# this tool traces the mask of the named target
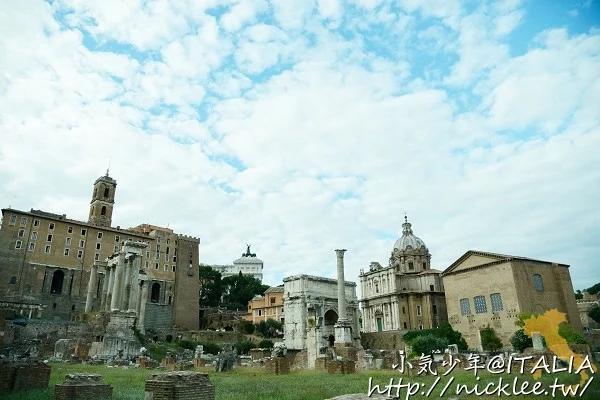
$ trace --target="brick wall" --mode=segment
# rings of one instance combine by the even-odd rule
[[[267,373],[279,375],[280,374],[286,374],[290,372],[290,363],[286,358],[282,357],[274,357],[276,358],[271,358],[267,360],[265,364],[265,368]]]
[[[101,375],[93,374],[71,374],[66,376],[65,381],[55,386],[55,400],[82,400],[111,399],[113,388],[108,384],[103,382]]]
[[[145,386],[146,400],[215,400],[214,385],[210,380],[207,374],[185,371],[180,372],[175,372],[159,374],[154,374],[151,379],[147,380]]]
[[[146,302],[146,308],[144,324],[146,332],[154,332],[158,334],[168,333],[172,330],[173,322],[173,307],[169,305]]]
[[[365,333],[361,333],[361,344],[364,349],[391,350],[404,350],[405,344],[402,338],[407,331],[405,330],[400,331],[375,332]]]
[[[33,362],[5,362],[0,364],[0,390],[13,391],[11,390],[34,389],[39,388],[43,389],[47,387],[50,379],[51,368],[48,364]]]
[[[327,369],[328,373],[333,374],[347,374],[355,372],[355,362],[350,360],[331,360],[328,362]]]

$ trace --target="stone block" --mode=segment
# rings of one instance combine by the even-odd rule
[[[145,386],[145,400],[215,400],[214,385],[210,380],[207,374],[188,371],[181,371],[159,374],[154,374],[151,379],[147,380]]]
[[[287,359],[280,357],[269,358],[265,363],[265,366],[267,373],[279,375],[280,374],[286,374],[290,372],[290,365]]]
[[[55,400],[79,400],[102,399],[111,399],[113,390],[112,386],[104,382],[101,375],[95,374],[70,374],[66,376],[64,383],[56,384],[55,389]]]
[[[344,374],[355,373],[355,361],[349,360],[330,360],[327,366],[328,373],[333,374]]]
[[[13,391],[27,389],[44,389],[48,387],[50,377],[51,369],[50,365],[39,362],[4,362],[0,364],[0,391]]]

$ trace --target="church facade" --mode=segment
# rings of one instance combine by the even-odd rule
[[[0,300],[9,304],[31,304],[39,306],[40,310],[34,317],[68,320],[77,319],[83,313],[108,309],[105,292],[109,286],[110,266],[106,261],[120,254],[125,243],[144,243],[143,250],[136,256],[135,269],[145,272],[147,289],[146,325],[169,330],[175,325],[187,329],[198,329],[198,276],[199,238],[178,234],[171,229],[145,224],[126,229],[113,225],[112,218],[117,182],[107,174],[100,177],[94,182],[88,220],[82,221],[68,218],[66,214],[57,214],[39,210],[22,211],[10,208],[2,209],[2,222],[0,230]]]
[[[370,332],[401,331],[419,329],[429,329],[438,327],[448,320],[447,316],[444,287],[441,275],[441,271],[431,268],[431,255],[424,242],[413,233],[412,226],[405,217],[402,235],[394,244],[388,264],[384,266],[377,262],[372,262],[367,270],[361,269],[359,277],[362,293],[361,305],[362,311],[362,332]]]

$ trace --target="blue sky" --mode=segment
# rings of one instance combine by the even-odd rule
[[[92,182],[111,164],[111,175],[119,182],[113,223],[126,227],[149,222],[202,238],[201,258],[204,263],[226,264],[234,260],[248,242],[264,262],[266,283],[280,284],[283,277],[300,272],[335,277],[335,248],[346,247],[347,279],[358,281],[358,271],[374,261],[386,264],[406,212],[416,234],[430,247],[433,268],[443,270],[469,249],[498,252],[570,264],[575,288],[583,289],[600,280],[598,271],[600,223],[597,205],[600,194],[600,111],[600,6],[598,1],[423,1],[419,0],[287,1],[46,1],[27,0],[0,6],[0,130],[0,200],[2,207],[39,208],[85,220]]]

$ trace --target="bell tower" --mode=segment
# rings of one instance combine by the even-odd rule
[[[93,189],[93,194],[90,207],[88,222],[93,225],[103,227],[110,227],[112,222],[112,216],[115,194],[117,183],[114,179],[109,176],[109,171],[107,170],[106,175],[100,177],[95,181]]]

